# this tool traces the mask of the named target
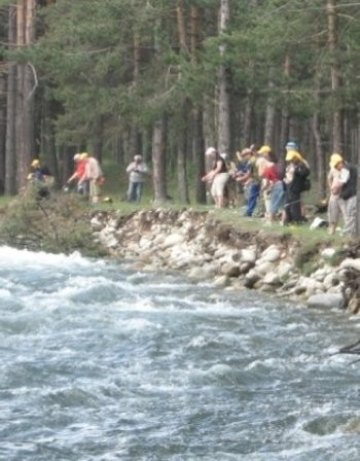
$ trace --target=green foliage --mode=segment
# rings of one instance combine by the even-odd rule
[[[104,255],[104,251],[94,244],[89,222],[88,210],[78,198],[71,194],[65,194],[57,195],[53,193],[49,199],[38,199],[35,190],[29,189],[24,196],[15,199],[3,209],[3,217],[0,221],[0,239],[9,244],[53,252],[63,252],[68,253],[79,249],[84,254],[91,256]]]

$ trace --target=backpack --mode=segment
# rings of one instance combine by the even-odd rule
[[[352,197],[356,195],[357,191],[357,168],[356,166],[351,164],[347,164],[350,173],[348,181],[344,184],[342,188],[340,193],[340,197],[344,200],[347,200]]]
[[[302,179],[302,183],[301,192],[305,191],[309,191],[311,188],[310,169],[304,164],[302,164],[299,168],[301,172]]]
[[[311,181],[309,176],[308,175],[305,179],[304,177],[303,186],[302,190],[305,191],[309,191],[311,188]]]

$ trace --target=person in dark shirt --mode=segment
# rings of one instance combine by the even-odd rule
[[[214,200],[216,208],[224,208],[226,204],[226,186],[230,176],[228,170],[224,156],[221,156],[215,148],[209,148],[206,152],[207,157],[212,160],[212,166],[210,170],[207,174],[202,177],[202,181],[206,182],[211,183],[211,187],[210,192]]]
[[[283,224],[291,224],[289,223],[299,224],[305,221],[305,219],[302,213],[301,198],[301,194],[306,188],[305,184],[310,172],[309,166],[307,162],[297,150],[289,150],[286,155],[285,159],[287,163],[284,180],[285,188],[285,202],[284,209]]]

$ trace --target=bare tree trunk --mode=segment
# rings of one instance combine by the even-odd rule
[[[316,110],[313,115],[311,124],[313,136],[314,136],[315,144],[316,163],[317,165],[316,172],[318,187],[318,193],[321,198],[326,197],[327,191],[326,189],[327,185],[326,176],[325,158],[322,146],[321,132],[320,127],[320,121],[319,110]],[[316,74],[315,81],[316,89],[315,96],[317,104],[317,107],[320,107],[320,91],[321,87],[320,74],[320,70],[318,70]]]
[[[187,150],[186,135],[185,133],[180,133],[179,138],[177,144],[177,179],[179,195],[178,197],[182,203],[188,204],[190,203],[189,196],[187,176],[186,172],[187,168],[186,166],[187,162],[186,153]]]
[[[16,86],[17,66],[13,63],[9,63],[8,67],[7,86],[7,111],[5,157],[5,194],[10,195],[14,195],[16,192],[16,152],[15,148],[16,116]],[[8,33],[8,38],[9,46],[12,47],[16,44],[16,6],[9,6]]]
[[[337,18],[336,14],[337,0],[327,0],[326,11],[327,11],[328,31],[328,47],[330,54],[332,63],[331,64],[331,86],[333,102],[332,130],[333,138],[333,151],[338,152],[342,152],[342,116],[340,108],[338,106],[337,96],[341,83],[341,74],[339,61],[337,57]]]
[[[189,105],[185,99],[182,103],[180,126],[178,130],[176,146],[176,161],[177,179],[180,202],[189,203],[189,197],[187,177],[187,144],[188,146],[187,137],[188,133],[187,126],[187,116],[186,116]],[[187,43],[187,37],[184,18],[185,14],[184,0],[178,0],[176,9],[177,13],[177,25],[179,46],[182,53],[188,52]]]
[[[4,194],[5,174],[5,154],[6,132],[6,77],[2,74],[0,76],[0,194]]]
[[[154,202],[158,204],[159,203],[164,203],[167,199],[166,174],[166,167],[165,144],[165,121],[164,117],[154,123],[153,131],[152,150],[153,176]]]
[[[273,141],[274,126],[275,120],[275,109],[273,93],[274,87],[273,76],[272,78],[273,69],[270,69],[269,73],[268,88],[268,92],[269,92],[267,100],[266,111],[265,123],[264,140],[264,144],[272,145]]]
[[[34,146],[33,110],[34,82],[33,68],[28,64],[18,64],[17,69],[16,102],[16,146],[17,170],[16,172],[18,189],[22,189],[26,185],[29,166],[32,156],[38,154],[33,152]],[[22,48],[31,44],[34,38],[34,20],[35,0],[19,0],[16,9],[16,44],[18,48]]]
[[[195,165],[196,197],[196,202],[204,204],[206,203],[206,187],[204,183],[201,179],[204,173],[205,167],[203,127],[203,107],[199,104],[192,108],[191,112],[192,128],[192,145],[193,161]],[[200,25],[200,17],[199,8],[196,6],[190,6],[190,41],[191,61],[196,64],[197,60],[197,56],[200,45],[199,31]]]
[[[290,119],[289,110],[288,96],[286,94],[284,103],[281,110],[281,117],[280,140],[280,144],[282,148],[282,154],[284,151],[285,145],[289,137],[289,123]],[[290,54],[286,52],[283,71],[285,79],[289,79],[291,71],[291,61]],[[287,88],[287,94],[289,89]]]
[[[227,69],[224,63],[221,63],[218,69],[218,148],[220,152],[229,152],[230,146],[230,100],[229,95],[228,74]],[[230,15],[230,11],[229,0],[221,0],[219,23],[219,32],[220,36],[227,31]],[[223,60],[226,50],[226,46],[223,42],[219,48],[220,56]]]
[[[184,15],[185,17],[184,8],[185,10],[184,4],[184,0],[177,0],[176,15],[177,13],[177,25],[179,42],[181,51],[186,52],[184,51],[188,51],[187,42],[185,23]]]

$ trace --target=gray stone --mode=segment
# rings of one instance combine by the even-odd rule
[[[336,308],[340,309],[344,307],[345,303],[344,299],[342,294],[328,293],[321,293],[312,295],[308,298],[307,303],[308,307],[331,308]]]

